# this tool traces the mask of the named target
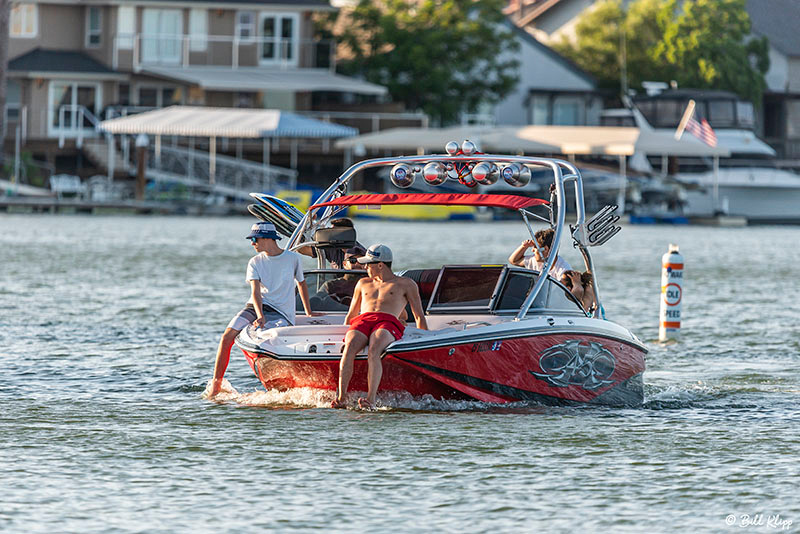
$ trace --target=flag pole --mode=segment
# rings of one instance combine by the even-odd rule
[[[675,133],[674,138],[679,141],[683,133],[688,122],[692,116],[696,105],[694,100],[690,99],[687,105],[686,109]]]

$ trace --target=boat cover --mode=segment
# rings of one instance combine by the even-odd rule
[[[342,206],[363,205],[367,206],[392,204],[397,205],[403,204],[422,205],[454,205],[477,206],[498,207],[512,209],[521,209],[541,205],[548,205],[547,201],[541,199],[514,195],[440,193],[430,194],[423,193],[406,194],[361,194],[344,196],[322,203],[313,206],[308,209],[315,209],[328,206]]]

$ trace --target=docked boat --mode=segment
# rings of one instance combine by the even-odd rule
[[[419,330],[409,323],[402,338],[389,345],[382,356],[383,374],[379,392],[405,392],[416,397],[430,395],[438,399],[473,399],[486,402],[534,401],[550,405],[585,403],[628,406],[642,403],[646,347],[631,331],[605,318],[590,249],[603,244],[620,230],[613,205],[586,221],[581,174],[570,162],[555,159],[477,153],[473,144],[466,140],[461,146],[449,142],[445,154],[371,159],[354,164],[333,182],[301,220],[289,239],[289,249],[312,246],[319,250],[352,245],[352,229],[329,225],[331,220],[355,205],[376,209],[385,206],[470,206],[517,211],[533,239],[532,220],[547,222],[554,230],[553,247],[542,271],[547,273],[555,261],[563,232],[568,232],[583,257],[586,269],[594,274],[595,307],[587,311],[560,281],[536,271],[501,264],[439,265],[397,273],[413,279],[418,285],[429,330]],[[365,272],[329,269],[323,252],[318,254],[318,268],[305,272],[313,309],[326,313],[315,318],[303,315],[300,300],[296,326],[267,329],[245,328],[235,340],[256,375],[267,390],[303,387],[336,390],[344,337],[349,327],[343,324],[355,283]],[[347,194],[348,183],[359,171],[388,165],[394,184],[406,188],[420,175],[426,192],[407,194]],[[520,189],[530,184],[531,167],[550,170],[553,184],[549,200],[506,194],[478,194],[468,192],[476,183],[489,187],[502,179]],[[366,390],[367,350],[357,356],[350,390]],[[566,220],[565,187],[574,187],[574,220],[570,226]],[[438,193],[434,188],[448,180],[464,185],[465,193]],[[341,288],[349,285],[351,294],[342,294]]]
[[[715,131],[718,147],[728,149],[730,157],[714,158],[687,157],[675,158],[670,170],[675,180],[684,185],[682,215],[691,219],[701,219],[721,215],[745,218],[749,223],[770,224],[800,224],[800,174],[792,169],[779,166],[775,150],[756,135],[755,111],[751,102],[740,99],[734,94],[722,91],[698,90],[666,90],[659,93],[634,98],[633,102],[640,113],[630,115],[639,128],[654,128],[656,132],[670,133],[674,132],[690,99],[696,101],[697,115],[707,119]],[[658,162],[659,156],[651,156],[652,164],[661,167],[663,175],[668,165],[666,161]]]

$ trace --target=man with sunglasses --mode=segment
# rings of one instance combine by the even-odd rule
[[[375,408],[377,393],[382,374],[381,358],[385,349],[394,341],[402,338],[405,327],[403,317],[406,305],[410,305],[418,329],[428,329],[417,284],[409,278],[398,276],[392,272],[392,252],[386,245],[376,244],[369,247],[364,256],[357,258],[359,263],[366,266],[367,276],[358,280],[345,322],[350,328],[347,333],[340,363],[339,384],[336,398],[332,403],[332,408],[345,408],[347,391],[352,374],[355,357],[364,347],[368,347],[368,396],[358,400],[358,406],[363,409]]]
[[[251,295],[245,307],[230,321],[221,338],[217,351],[213,378],[209,384],[208,397],[212,398],[220,392],[222,381],[230,359],[230,352],[236,337],[246,326],[252,323],[257,327],[270,328],[293,325],[295,321],[295,294],[294,287],[296,282],[306,315],[315,316],[322,314],[312,312],[300,257],[297,253],[281,249],[276,242],[281,239],[273,224],[268,222],[259,222],[252,225],[248,238],[257,254],[250,259],[247,268],[246,279],[251,285]]]
[[[327,281],[320,287],[320,291],[325,293],[337,302],[344,305],[349,306],[352,300],[354,289],[357,283],[366,268],[358,262],[358,258],[366,253],[366,249],[358,245],[354,247],[349,248],[344,251],[342,263],[342,268],[349,271],[358,271],[358,273],[346,274],[344,276]],[[332,268],[340,268],[332,266]]]

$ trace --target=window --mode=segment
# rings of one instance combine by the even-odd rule
[[[157,9],[147,8],[143,10],[142,33],[142,63],[175,65],[180,63],[183,40],[183,18],[182,11],[177,9]]]
[[[129,50],[133,48],[133,44],[135,29],[135,8],[132,6],[119,6],[117,14],[117,48],[122,49]]]
[[[241,11],[237,13],[235,34],[238,39],[244,41],[252,41],[255,35],[255,17],[253,12],[247,11]]]
[[[102,23],[102,12],[100,7],[88,7],[87,11],[86,30],[86,47],[97,47],[101,45]]]
[[[38,33],[38,15],[37,6],[33,4],[18,4],[11,9],[10,16],[10,36],[14,37],[29,38],[36,37]]]
[[[737,116],[738,126],[745,128],[753,128],[755,125],[754,110],[752,102],[737,101]]]
[[[297,54],[296,48],[298,44],[296,37],[299,20],[296,14],[276,14],[262,13],[260,26],[261,48],[260,60],[263,65],[280,61],[295,63]]]
[[[139,85],[137,88],[137,106],[159,108],[181,103],[182,99],[182,92],[179,88],[168,86],[147,86]]]
[[[7,82],[6,111],[7,112],[6,119],[12,121],[18,120],[21,103],[21,87],[18,81],[9,79]]]
[[[529,123],[535,125],[548,125],[548,117],[549,97],[545,95],[532,95],[530,98],[530,119]]]
[[[189,28],[190,38],[190,51],[205,51],[207,48],[207,21],[208,19],[207,10],[203,9],[193,8],[190,12]]]
[[[583,107],[583,103],[580,98],[572,96],[556,96],[553,103],[553,116],[552,125],[577,125],[582,124]]]
[[[712,100],[708,102],[709,111],[708,122],[714,127],[734,126],[735,101],[731,100]]]
[[[126,83],[120,83],[118,87],[118,95],[117,104],[121,106],[127,106],[131,105],[130,94],[130,85]]]

